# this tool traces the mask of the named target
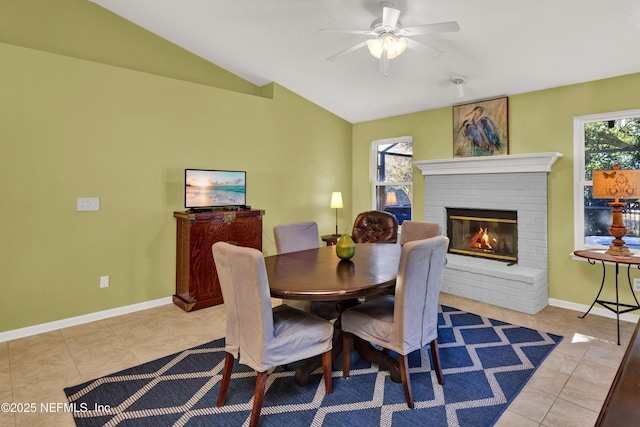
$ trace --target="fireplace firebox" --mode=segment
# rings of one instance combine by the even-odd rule
[[[517,262],[518,245],[517,230],[517,211],[478,209],[446,208],[447,214],[447,234],[450,240],[449,253],[492,259],[512,263]]]

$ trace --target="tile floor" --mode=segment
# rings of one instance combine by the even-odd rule
[[[186,313],[170,303],[164,306],[7,342],[0,343],[0,403],[36,404],[36,413],[0,413],[0,426],[75,426],[72,416],[56,404],[67,403],[63,388],[167,355],[224,336],[224,305]],[[533,316],[442,293],[441,303],[463,310],[515,324],[562,335],[564,339],[544,362],[497,423],[497,427],[527,427],[544,426],[553,427],[588,426],[594,424],[635,326],[628,322],[621,322],[621,347],[615,344],[616,320],[592,315],[580,320],[577,312],[555,307],[548,307]],[[49,413],[40,410],[43,403],[49,408]]]

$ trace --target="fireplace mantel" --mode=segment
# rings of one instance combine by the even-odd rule
[[[558,152],[546,152],[544,153],[520,154],[492,156],[458,158],[418,161],[413,162],[422,172],[423,176],[434,175],[482,174],[495,173],[549,172],[552,166],[558,158],[564,155]]]

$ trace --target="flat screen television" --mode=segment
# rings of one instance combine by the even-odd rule
[[[185,169],[185,207],[192,210],[201,210],[210,209],[218,207],[238,207],[246,205],[246,171],[189,169]]]

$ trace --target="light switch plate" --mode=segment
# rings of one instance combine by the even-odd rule
[[[100,211],[99,202],[99,198],[77,198],[77,211]]]

